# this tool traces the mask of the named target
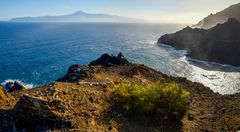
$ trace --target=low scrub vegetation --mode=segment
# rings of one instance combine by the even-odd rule
[[[7,98],[7,96],[3,88],[0,87],[0,100],[5,101]]]
[[[139,84],[127,82],[123,82],[117,85],[114,90],[113,95],[113,100],[115,105],[120,107],[126,113],[135,117],[145,119],[152,115],[163,115],[168,116],[181,117],[185,112],[187,108],[188,102],[190,95],[190,93],[183,88],[182,85],[178,84],[174,82],[170,83],[166,83],[159,81],[159,82],[146,86]]]

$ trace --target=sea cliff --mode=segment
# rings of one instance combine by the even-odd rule
[[[197,59],[207,61],[220,63],[225,64],[229,64],[235,66],[240,66],[240,59],[238,58],[240,51],[240,22],[234,18],[230,18],[226,23],[220,24],[214,27],[207,30],[203,29],[193,28],[187,27],[175,33],[171,34],[166,34],[159,38],[158,43],[167,44],[165,45],[170,45],[177,49],[183,49],[187,51],[187,56]]]

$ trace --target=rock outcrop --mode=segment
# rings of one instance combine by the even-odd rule
[[[213,27],[217,25],[217,24],[221,24],[226,22],[229,18],[234,18],[240,21],[240,3],[233,5],[227,8],[222,11],[218,12],[215,14],[211,14],[199,22],[195,25],[193,27],[201,28],[206,29],[212,28]]]
[[[187,50],[187,55],[195,59],[196,59],[215,62],[237,66],[240,66],[240,59],[238,59],[238,58],[240,51],[240,22],[234,18],[230,18],[227,22],[223,24],[219,24],[216,26],[212,28],[207,30],[201,29],[193,29],[189,27],[183,29],[173,34],[166,34],[159,38],[158,43],[160,43],[170,45],[176,48],[177,49],[182,49]]]
[[[101,57],[94,61],[90,62],[89,66],[82,66],[78,64],[70,66],[68,70],[66,75],[58,79],[57,81],[62,82],[76,82],[85,78],[92,78],[94,77],[93,73],[97,72],[99,68],[99,66],[102,67],[107,67],[121,65],[125,65],[129,64],[128,60],[121,54],[123,53],[120,53],[116,56],[110,56],[109,54],[105,54],[101,55]]]
[[[12,81],[14,82],[10,82],[6,83],[6,87],[8,90],[8,92],[11,92],[23,89],[26,89],[24,85],[23,86],[20,82],[16,81]]]
[[[108,129],[114,129],[113,125],[108,124],[104,122],[103,115],[108,108],[109,104],[107,98],[109,95],[109,90],[107,89],[103,90],[102,86],[98,85],[94,85],[82,84],[57,82],[57,83],[23,91],[17,91],[13,93],[13,96],[19,100],[12,109],[10,116],[14,123],[17,131],[25,131],[23,130],[32,131],[108,131]],[[90,83],[91,77],[89,81]]]
[[[13,116],[14,122],[17,128],[21,130],[22,127],[22,129],[35,130],[40,126],[42,127],[41,130],[47,129],[62,128],[69,128],[72,126],[71,122],[66,119],[65,119],[67,112],[67,108],[61,100],[49,100],[45,99],[42,97],[35,97],[31,95],[30,95],[25,94],[21,96],[19,100],[15,106],[13,112],[14,110]]]
[[[78,64],[70,66],[68,70],[66,75],[61,78],[60,78],[56,81],[65,82],[75,82],[82,79],[86,78],[90,78],[93,77],[93,73],[96,72],[93,70],[96,70],[92,67],[84,66],[82,66]]]
[[[97,60],[93,61],[88,65],[90,66],[95,66],[100,65],[105,67],[117,65],[125,65],[129,64],[128,60],[121,54],[123,53],[120,53],[116,56],[111,56],[108,54],[104,54],[99,58]]]

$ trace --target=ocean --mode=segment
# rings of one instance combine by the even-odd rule
[[[157,39],[162,35],[168,33],[172,33],[183,28],[188,25],[180,24],[144,24],[96,23],[22,23],[0,22],[0,82],[3,86],[6,82],[17,79],[29,87],[34,87],[50,83],[64,75],[70,65],[75,64],[87,65],[93,60],[98,58],[102,53],[107,53],[115,55],[122,51],[124,56],[133,62],[143,64],[151,67],[159,71],[172,76],[176,76],[185,77],[190,80],[195,82],[199,82],[211,88],[214,92],[218,92],[222,94],[232,94],[240,91],[240,68],[222,64],[212,63],[195,60],[186,57],[186,51],[182,50],[178,51],[171,47],[161,44],[157,44]]]

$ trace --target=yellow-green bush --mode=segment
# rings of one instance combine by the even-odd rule
[[[0,100],[1,100],[5,101],[7,98],[6,92],[5,92],[3,88],[0,87]]]
[[[190,95],[190,93],[183,88],[182,85],[173,82],[171,83],[164,83],[160,81],[156,83],[146,86],[134,83],[124,82],[121,83],[116,86],[113,93],[113,102],[127,113],[138,117],[143,118],[148,115],[161,114],[173,116],[177,116],[175,117],[181,116],[185,113]]]

